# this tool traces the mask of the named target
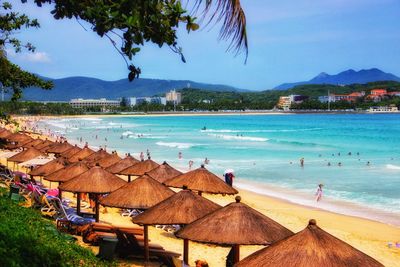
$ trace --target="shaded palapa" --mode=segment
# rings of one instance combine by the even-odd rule
[[[21,152],[9,158],[8,157],[8,161],[20,163],[26,161],[27,161],[40,156],[44,156],[44,153],[34,148],[28,148],[28,149]]]
[[[39,139],[35,139],[33,140],[32,140],[22,145],[23,148],[35,147],[36,146],[43,143],[43,140]]]
[[[46,152],[47,149],[51,147],[51,146],[55,143],[51,141],[46,139],[47,140],[45,140],[41,143],[34,146],[34,148],[35,148],[43,152]]]
[[[101,159],[96,161],[95,163],[98,163],[100,167],[105,168],[109,167],[114,164],[120,161],[121,161],[121,159],[116,152],[113,152],[113,153]]]
[[[140,161],[136,159],[129,154],[125,157],[125,158],[114,164],[106,168],[106,170],[114,174],[117,174],[123,170],[135,164],[140,162]]]
[[[45,164],[35,168],[31,171],[28,174],[32,176],[46,176],[59,170],[65,168],[68,164],[69,163],[66,159],[62,158],[57,158]]]
[[[324,266],[331,267],[383,267],[383,265],[371,257],[356,249],[350,245],[326,232],[317,226],[315,220],[310,220],[308,226],[303,230],[292,236],[271,245],[252,254],[245,258],[236,265],[238,267],[268,266],[275,267],[285,266],[314,267]]]
[[[10,135],[6,138],[8,142],[14,142],[21,143],[28,140],[31,141],[33,138],[25,134],[17,133],[15,133]]]
[[[142,213],[136,216],[132,220],[134,223],[148,225],[155,225],[159,224],[166,225],[178,224],[183,225],[188,224],[222,207],[207,199],[200,196],[189,190],[182,190]]]
[[[1,139],[5,139],[9,136],[13,134],[12,132],[6,129],[3,129],[0,133],[0,137]]]
[[[113,192],[101,200],[100,203],[105,206],[130,209],[147,209],[155,205],[173,195],[174,193],[172,190],[145,174],[145,175],[139,177],[133,181],[127,184]]]
[[[84,161],[88,162],[89,165],[93,164],[93,166],[95,165],[96,161],[97,161],[110,155],[110,154],[105,151],[104,149],[100,148],[99,150],[92,154],[87,157],[84,158]]]
[[[89,170],[89,168],[84,162],[80,161],[69,165],[64,168],[50,174],[44,177],[44,179],[53,182],[60,182],[60,183],[68,181],[73,178]]]
[[[176,234],[178,237],[200,242],[224,245],[267,245],[293,235],[293,232],[259,212],[245,204],[240,202],[241,200],[238,195],[235,199],[236,201],[225,206],[188,225]]]
[[[68,159],[69,158],[73,156],[75,154],[82,150],[81,148],[76,145],[75,145],[66,151],[62,153],[60,153],[60,156]]]
[[[215,194],[237,194],[238,191],[232,187],[228,185],[221,179],[217,176],[209,171],[202,165],[200,168],[188,172],[175,177],[164,182],[168,186],[178,188],[182,188],[186,185],[188,189],[195,190],[201,192]]]
[[[85,147],[67,159],[71,162],[79,162],[77,161],[82,160],[96,152],[92,150],[86,146]]]
[[[81,174],[66,182],[59,186],[61,190],[71,192],[91,193],[95,193],[102,194],[109,193],[117,189],[126,184],[124,180],[108,172],[99,166],[96,166],[91,168],[87,171]]]
[[[48,154],[49,153],[59,154],[64,152],[73,147],[73,145],[72,145],[66,141],[65,141],[61,143],[56,143],[48,149],[47,150]]]
[[[118,174],[125,175],[140,176],[145,174],[145,173],[150,171],[159,166],[160,165],[149,158],[148,160],[142,161],[127,168],[119,172]]]
[[[166,162],[164,161],[163,163],[154,169],[146,173],[149,175],[149,176],[158,181],[161,183],[162,183],[165,181],[175,177],[182,174],[183,173],[179,171],[172,167]]]

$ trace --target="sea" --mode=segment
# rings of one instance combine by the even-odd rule
[[[108,151],[117,150],[121,154],[130,153],[137,158],[142,151],[146,156],[148,150],[152,159],[160,163],[164,161],[183,171],[189,171],[189,160],[194,162],[193,168],[199,167],[207,161],[206,168],[222,178],[225,170],[233,168],[235,177],[233,186],[303,205],[324,209],[344,214],[358,216],[400,226],[400,114],[336,114],[248,115],[241,115],[131,116],[94,117],[82,118],[53,118],[40,121],[37,126],[44,132],[63,136],[72,142],[82,146],[86,141],[94,148],[105,147]],[[318,202],[314,199],[318,184],[323,184],[323,199]],[[303,157],[304,167],[299,163]]]

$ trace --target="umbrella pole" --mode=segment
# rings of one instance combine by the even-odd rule
[[[189,265],[189,241],[188,239],[184,239],[184,250],[183,255],[184,253],[184,259],[183,259],[185,264],[188,265]]]
[[[128,182],[131,182],[131,175],[128,175]]]
[[[149,260],[149,250],[148,233],[148,225],[144,225],[144,253],[145,261],[148,262]]]
[[[234,265],[240,261],[240,245],[237,244],[233,246],[234,258],[233,256],[234,264]]]
[[[202,191],[198,191],[198,195],[201,196],[202,196]]]
[[[80,215],[80,209],[81,203],[80,205],[81,200],[81,196],[79,192],[77,194],[77,215]]]
[[[95,210],[96,222],[99,222],[99,196],[97,193],[95,196]]]

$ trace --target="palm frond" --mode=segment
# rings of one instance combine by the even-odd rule
[[[214,22],[217,23],[222,21],[222,26],[220,32],[220,39],[226,40],[230,39],[231,41],[228,47],[227,51],[233,51],[237,54],[244,51],[246,55],[246,61],[248,54],[248,44],[246,26],[246,18],[245,13],[241,5],[240,0],[196,0],[195,7],[196,11],[200,9],[203,3],[206,5],[203,9],[203,16],[206,16],[207,14],[211,14],[208,23]]]

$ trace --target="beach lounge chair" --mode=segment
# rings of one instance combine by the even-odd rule
[[[75,209],[63,205],[63,204],[59,198],[54,197],[49,200],[57,210],[57,219],[56,217],[57,229],[58,229],[62,231],[73,232],[75,232],[77,226],[88,224],[89,224],[95,221],[95,219],[89,218],[85,218],[78,215],[76,213]]]
[[[133,217],[140,214],[141,212],[139,210],[135,209],[126,209],[122,211],[121,216],[124,217]]]
[[[49,202],[47,196],[45,195],[41,195],[40,198],[42,206],[40,210],[42,215],[48,217],[54,217],[57,213],[57,211],[53,204]]]

